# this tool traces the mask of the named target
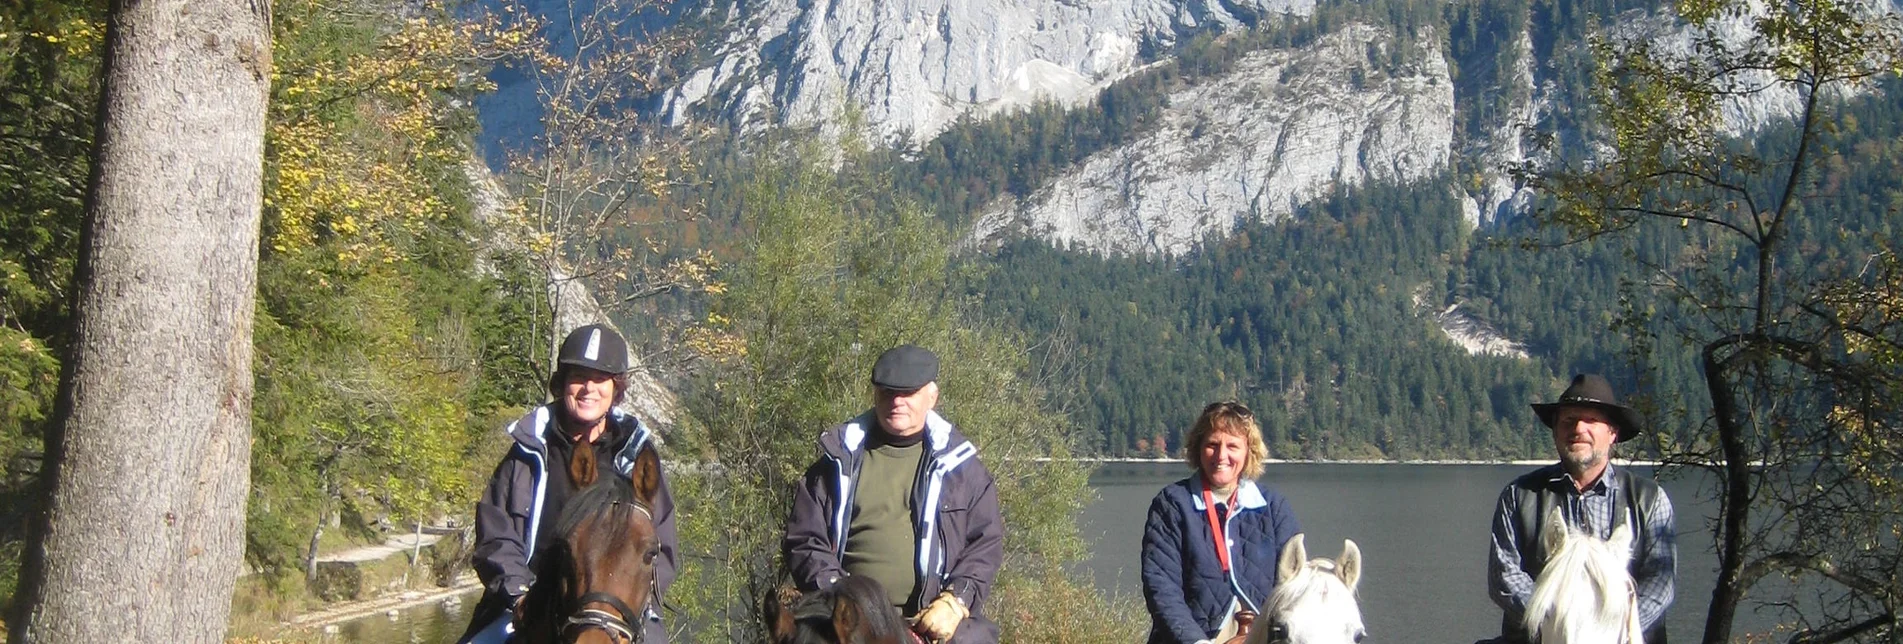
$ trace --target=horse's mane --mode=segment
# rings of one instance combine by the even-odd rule
[[[828,590],[806,593],[788,607],[795,629],[785,641],[795,644],[830,644],[835,642],[858,643],[900,642],[904,640],[907,627],[901,615],[888,602],[885,591],[876,581],[864,576],[847,576]],[[842,606],[852,606],[858,616],[857,629],[852,633],[836,633],[835,618]]]
[[[1627,569],[1629,553],[1622,551],[1630,538],[1629,528],[1623,525],[1616,529],[1613,541],[1603,540],[1561,525],[1546,528],[1564,530],[1563,543],[1548,558],[1526,608],[1526,629],[1535,642],[1540,640],[1543,631],[1560,641],[1574,640],[1595,641],[1621,634],[1631,616],[1629,596],[1632,580]]]
[[[586,524],[591,526],[591,532],[600,537],[590,541],[603,546],[632,543],[633,535],[629,533],[634,518],[646,512],[635,498],[632,485],[627,479],[617,475],[608,475],[578,492],[568,500],[556,522],[554,535],[564,538],[575,533]],[[574,555],[600,556],[605,553],[570,553]]]

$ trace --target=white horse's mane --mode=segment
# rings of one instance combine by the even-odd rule
[[[1548,556],[1526,609],[1524,624],[1532,640],[1546,644],[1642,644],[1636,606],[1635,584],[1627,569],[1632,539],[1631,527],[1623,522],[1616,526],[1610,539],[1602,540],[1566,526],[1556,507],[1550,509],[1543,522],[1542,544]]]
[[[1254,625],[1247,640],[1248,644],[1263,644],[1273,641],[1285,641],[1291,644],[1353,644],[1366,636],[1355,593],[1361,570],[1360,550],[1352,540],[1344,540],[1344,552],[1337,560],[1307,558],[1303,535],[1297,533],[1284,547],[1279,560],[1277,585],[1264,605],[1265,613]],[[1285,640],[1270,640],[1271,633],[1276,627]]]

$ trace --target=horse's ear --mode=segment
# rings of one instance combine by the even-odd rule
[[[1279,559],[1277,570],[1277,583],[1283,583],[1293,578],[1306,565],[1307,557],[1304,543],[1304,534],[1298,533],[1292,537],[1284,546]]]
[[[1618,553],[1624,555],[1630,552],[1633,539],[1633,533],[1631,527],[1627,524],[1621,521],[1615,528],[1608,542],[1611,548]]]
[[[640,450],[631,469],[630,478],[635,497],[651,506],[656,500],[661,483],[661,464],[656,450],[650,446]]]
[[[1356,543],[1350,539],[1344,539],[1344,549],[1337,563],[1337,574],[1344,584],[1351,592],[1355,590],[1361,571],[1361,553]]]
[[[769,592],[762,603],[764,622],[768,629],[769,641],[777,643],[790,641],[793,637],[795,626],[792,612],[780,598],[778,592]]]
[[[1562,517],[1559,509],[1557,505],[1549,507],[1544,517],[1541,538],[1544,553],[1549,557],[1557,553],[1564,544],[1569,530]]]
[[[860,631],[866,618],[859,605],[844,593],[834,595],[833,601],[833,622],[835,633],[838,637],[841,644],[857,644],[861,640]]]

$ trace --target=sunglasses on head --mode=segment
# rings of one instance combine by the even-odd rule
[[[1209,404],[1203,411],[1204,415],[1220,412],[1231,414],[1241,418],[1252,418],[1254,413],[1245,405],[1237,401],[1222,401]]]

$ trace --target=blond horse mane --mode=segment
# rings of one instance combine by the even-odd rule
[[[1620,521],[1609,540],[1602,540],[1567,526],[1554,506],[1543,519],[1542,542],[1547,558],[1526,609],[1524,625],[1532,641],[1547,644],[1642,644],[1642,634],[1638,618],[1636,585],[1627,568],[1633,536],[1629,525]]]

